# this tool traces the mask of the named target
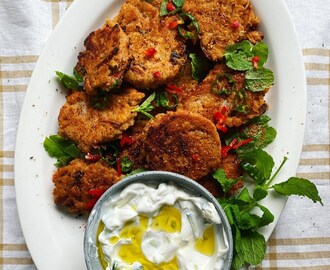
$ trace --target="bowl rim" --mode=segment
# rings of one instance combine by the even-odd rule
[[[164,171],[144,171],[125,177],[105,191],[94,206],[87,220],[85,228],[83,244],[85,264],[88,270],[97,270],[91,266],[92,259],[100,260],[97,256],[97,249],[93,241],[91,241],[90,230],[92,229],[95,222],[99,223],[100,219],[100,210],[103,204],[107,202],[108,197],[110,197],[121,192],[123,189],[132,184],[141,183],[158,187],[162,183],[173,184],[186,191],[188,191],[194,195],[202,197],[213,204],[220,217],[222,226],[227,237],[228,247],[228,251],[223,270],[230,270],[233,257],[233,237],[230,224],[224,210],[217,200],[209,191],[196,181],[193,180],[183,175],[176,173]],[[96,252],[95,257],[88,256],[94,251]],[[156,176],[162,177],[160,179],[151,179]],[[99,269],[103,269],[98,262]]]

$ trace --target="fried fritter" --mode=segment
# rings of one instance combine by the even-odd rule
[[[71,95],[67,96],[67,101],[60,111],[58,119],[59,123],[59,133],[63,136],[75,141],[80,149],[85,152],[89,152],[93,145],[118,139],[124,131],[134,124],[134,119],[138,113],[131,111],[137,108],[144,96],[144,94],[132,88],[127,88],[118,94],[111,94],[108,98],[107,104],[108,106],[102,110],[93,108],[89,104],[89,97],[83,92],[73,92]]]
[[[133,141],[131,144],[124,145],[120,155],[121,160],[122,158],[127,157],[133,164],[133,170],[137,169],[144,168],[146,167],[145,154],[144,147],[143,147],[145,139],[145,128],[148,122],[148,120],[137,120],[133,126],[129,129],[128,129],[126,133]]]
[[[197,114],[191,113],[187,111],[178,111],[157,115],[154,120],[149,122],[146,128],[146,136],[144,144],[148,169],[153,170],[161,170],[179,173],[196,180],[200,179],[216,169],[220,166],[221,146],[219,136],[213,123],[207,119]]]
[[[124,75],[128,69],[132,59],[129,53],[129,38],[122,30],[119,25],[108,20],[103,27],[89,34],[84,43],[86,50],[79,53],[78,60],[76,67],[77,72],[82,75],[84,79],[86,92],[90,95],[95,94],[98,89],[105,91],[110,91],[119,87],[122,81]]]
[[[70,213],[81,214],[89,212],[102,193],[115,183],[120,180],[116,170],[107,166],[100,162],[92,163],[88,163],[79,159],[75,159],[68,164],[67,166],[59,168],[53,175],[54,191],[53,189],[54,202],[59,206],[66,207]]]
[[[203,82],[194,90],[180,96],[180,101],[179,108],[193,112],[198,113],[212,121],[215,121],[213,113],[221,111],[222,106],[226,106],[226,119],[224,124],[229,127],[238,127],[254,117],[263,114],[268,108],[268,106],[264,99],[264,96],[268,89],[258,92],[252,92],[245,89],[245,74],[242,72],[237,72],[230,69],[223,64],[217,64],[210,72]],[[232,93],[215,94],[212,90],[212,85],[217,79],[220,85]],[[230,80],[234,80],[231,83]]]
[[[183,39],[178,34],[177,30],[168,27],[172,17],[161,18],[158,9],[154,7],[146,1],[136,0],[128,0],[123,6],[115,19],[124,30],[129,37],[130,47],[130,52],[133,58],[132,62],[129,69],[124,78],[128,82],[137,88],[142,89],[153,89],[161,85],[168,84],[179,72],[186,60],[185,49],[185,45]]]
[[[254,13],[250,0],[184,0],[183,11],[192,14],[198,22],[200,26],[200,33],[199,35],[201,47],[207,57],[214,61],[218,61],[222,59],[227,46],[248,38],[251,42],[255,43],[262,40],[262,34],[256,31],[256,27],[260,21]]]

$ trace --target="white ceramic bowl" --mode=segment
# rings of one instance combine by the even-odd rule
[[[220,217],[222,223],[217,226],[222,226],[227,237],[229,249],[226,257],[223,270],[229,270],[231,265],[233,253],[233,242],[231,229],[228,221],[223,209],[214,197],[206,189],[196,182],[184,176],[175,173],[159,171],[148,171],[129,176],[122,180],[107,190],[98,201],[94,207],[87,221],[84,239],[84,253],[86,265],[89,270],[104,270],[101,265],[100,261],[97,254],[96,240],[98,227],[101,219],[101,211],[102,205],[108,201],[113,196],[120,193],[125,187],[135,183],[143,183],[150,186],[158,187],[159,184],[164,183],[169,183],[174,184],[182,190],[198,197],[203,197],[214,205]]]

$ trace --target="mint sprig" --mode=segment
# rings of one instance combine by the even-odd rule
[[[237,196],[227,199],[219,199],[219,202],[223,208],[226,214],[233,231],[234,247],[234,256],[232,264],[232,269],[238,269],[246,263],[254,265],[260,264],[265,255],[266,243],[264,236],[258,232],[259,228],[266,226],[274,221],[274,216],[260,201],[267,197],[270,191],[274,191],[278,194],[286,196],[297,195],[306,197],[310,199],[315,203],[323,204],[316,187],[313,183],[306,179],[295,177],[290,177],[287,181],[273,185],[272,183],[288,159],[285,157],[275,173],[271,174],[274,167],[274,162],[271,156],[261,149],[255,148],[251,149],[246,149],[245,153],[238,155],[242,162],[242,167],[245,172],[245,176],[254,181],[255,185],[251,192],[245,187],[240,192]],[[228,190],[228,186],[232,186],[235,181],[235,179],[226,179],[224,172],[219,169],[212,175],[222,186],[224,190]],[[260,215],[255,214],[257,208],[261,211]]]

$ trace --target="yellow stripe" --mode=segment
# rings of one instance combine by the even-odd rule
[[[266,254],[265,259],[268,260],[302,260],[311,259],[326,258],[330,258],[330,251],[319,251],[315,252],[294,252],[276,253],[270,253]]]
[[[312,179],[329,180],[330,178],[330,172],[313,172],[309,173],[297,173],[296,176],[302,178]]]
[[[2,88],[1,92],[25,92],[27,88],[27,85],[3,85]]]
[[[15,152],[13,151],[0,151],[0,158],[14,158]]]
[[[305,152],[321,151],[325,151],[329,152],[330,150],[330,144],[314,144],[312,145],[304,145],[302,150]]]
[[[14,165],[10,164],[11,165],[5,164],[0,164],[0,171],[1,173],[6,172],[13,172],[14,170]]]
[[[291,246],[302,245],[323,245],[330,244],[330,237],[317,237],[313,238],[287,238],[277,239],[271,238],[269,239],[267,244],[270,246],[277,245],[282,245],[288,246],[293,245]]]
[[[307,84],[310,85],[330,85],[330,79],[328,78],[307,78]]]
[[[269,267],[257,267],[254,269],[259,270],[290,270],[294,269],[309,270],[328,270],[330,269],[330,265],[322,265],[320,266],[308,266],[302,267],[304,266],[294,267],[283,267],[279,268]]]
[[[0,258],[0,265],[33,265],[33,260],[30,258]]]
[[[330,66],[329,64],[315,63],[305,63],[305,69],[308,70],[326,71],[329,71],[330,70]]]
[[[28,251],[27,245],[25,244],[0,244],[0,250],[7,251]]]
[[[31,77],[32,73],[32,70],[19,70],[17,71],[2,71],[2,77],[3,79],[8,78],[24,78],[29,77],[27,78]]]
[[[14,186],[14,180],[12,179],[0,179],[0,186]]]
[[[52,1],[52,28],[54,29],[57,24],[59,20],[59,5],[58,1]]]
[[[313,159],[300,159],[299,165],[305,166],[312,165],[330,165],[330,159],[328,158],[317,158]]]
[[[329,49],[315,48],[307,48],[302,50],[303,54],[303,55],[307,56],[308,55],[325,56],[330,56],[330,51]]]
[[[0,63],[5,64],[14,64],[29,63],[33,63],[37,62],[39,56],[35,55],[24,55],[22,56],[1,56],[0,59]]]

